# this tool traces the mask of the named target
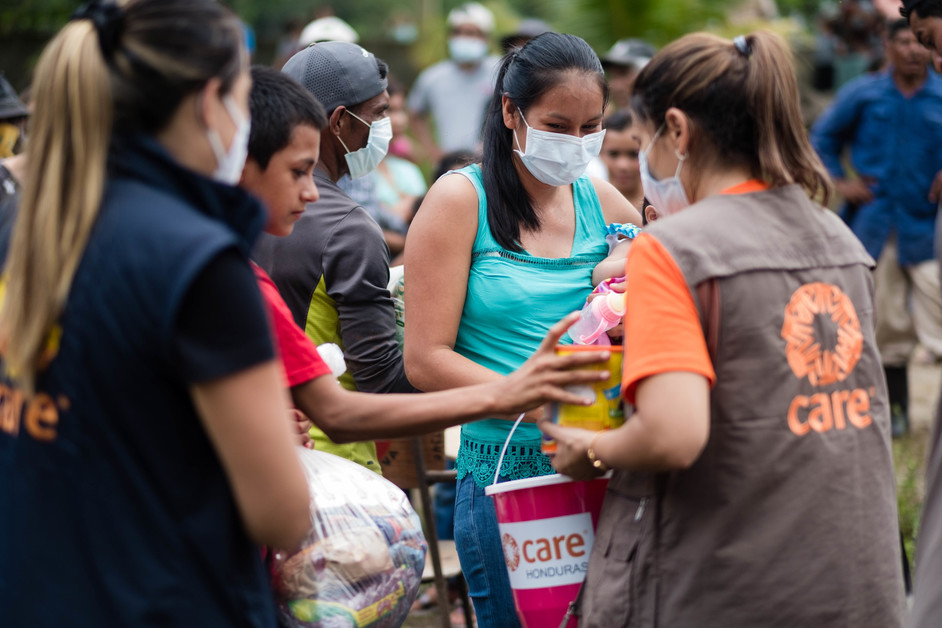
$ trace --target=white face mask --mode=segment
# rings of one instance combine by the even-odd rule
[[[639,153],[639,167],[643,191],[649,203],[655,208],[660,216],[666,216],[677,212],[689,206],[689,201],[679,177],[680,171],[687,156],[681,154],[675,150],[679,162],[675,173],[672,177],[659,180],[654,179],[648,167],[647,156],[664,127],[662,126],[655,134],[651,142],[644,150]]]
[[[589,163],[600,154],[605,130],[590,134],[580,138],[570,135],[537,130],[530,127],[520,111],[521,118],[527,127],[526,142],[526,151],[515,150],[530,173],[537,179],[546,184],[555,186],[570,185],[584,173]],[[514,130],[514,138],[519,148],[519,141]]]
[[[350,115],[370,128],[367,145],[364,147],[352,152],[348,149],[342,139],[338,138],[347,152],[345,158],[352,179],[361,178],[374,170],[387,154],[392,135],[391,119],[387,116],[369,124],[347,109]]]
[[[479,61],[485,57],[487,53],[488,45],[486,41],[475,37],[456,36],[450,38],[448,42],[450,57],[457,63],[473,63]]]
[[[225,149],[218,131],[212,128],[207,130],[207,137],[215,156],[217,163],[217,167],[212,176],[214,180],[230,185],[235,185],[239,182],[246,161],[251,127],[251,120],[243,115],[231,97],[228,95],[223,97],[222,101],[232,121],[237,126],[229,150]]]

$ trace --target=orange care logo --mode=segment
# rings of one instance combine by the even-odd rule
[[[594,539],[591,514],[587,512],[540,519],[499,523],[503,551],[511,587],[516,590],[536,589],[582,583],[588,567],[588,559]]]
[[[518,568],[520,561],[520,553],[518,545],[515,539],[509,533],[504,533],[502,536],[502,545],[506,564],[509,571],[513,572]]]
[[[794,292],[785,310],[785,317],[781,334],[786,343],[786,357],[791,368],[798,378],[807,377],[810,383],[816,387],[844,381],[854,368],[862,353],[863,339],[856,311],[849,297],[836,286],[824,283],[811,283],[802,286]],[[829,319],[836,327],[836,342],[833,347],[822,346],[821,339],[815,337],[814,323],[817,316]]]
[[[831,284],[817,282],[803,285],[794,292],[786,308],[781,334],[786,343],[785,354],[790,367],[798,379],[806,378],[816,388],[844,382],[852,372],[861,356],[863,348],[863,337],[858,317],[851,299],[839,288]],[[809,395],[797,395],[790,404],[787,417],[788,426],[795,435],[803,436],[812,431],[820,433],[846,429],[848,424],[861,430],[873,422],[869,414],[871,396],[875,395],[875,388],[870,389],[836,390]]]

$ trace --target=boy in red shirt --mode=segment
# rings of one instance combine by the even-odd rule
[[[273,282],[261,268],[255,267],[259,288],[270,309],[272,329],[294,405],[337,443],[416,435],[439,430],[469,420],[499,414],[515,414],[549,401],[588,405],[586,400],[562,388],[571,384],[606,380],[608,372],[570,369],[606,360],[606,351],[556,357],[553,347],[578,316],[575,312],[552,327],[538,351],[516,372],[488,383],[434,393],[378,395],[348,391],[338,384],[302,329],[298,327]],[[239,185],[259,197],[269,210],[265,232],[278,236],[288,236],[308,204],[317,200],[318,193],[312,177],[319,155],[321,131],[331,132],[323,107],[293,79],[269,67],[252,67],[253,87],[249,98],[252,121],[248,158]]]

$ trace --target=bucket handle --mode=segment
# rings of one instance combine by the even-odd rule
[[[492,485],[497,485],[499,476],[505,454],[512,437],[515,431],[525,416],[525,413],[520,413],[513,425],[504,443],[499,456],[494,478]]]

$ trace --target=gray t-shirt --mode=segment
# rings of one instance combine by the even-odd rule
[[[445,153],[460,150],[475,150],[480,140],[485,111],[493,93],[499,61],[499,57],[488,57],[472,69],[466,71],[451,60],[442,61],[424,70],[417,79],[408,97],[408,107],[413,113],[430,114],[435,127],[436,141],[440,149]]]

